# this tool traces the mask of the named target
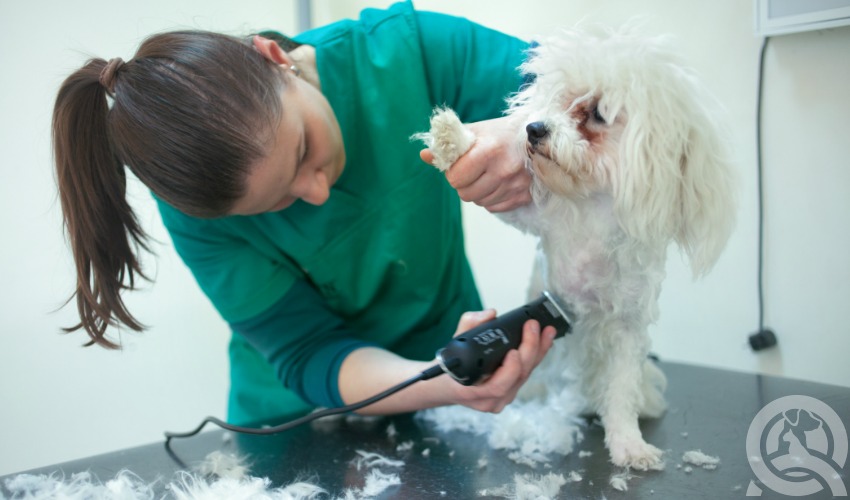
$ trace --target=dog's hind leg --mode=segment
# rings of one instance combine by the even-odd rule
[[[639,413],[640,417],[647,418],[658,418],[663,414],[667,407],[663,394],[666,389],[667,381],[665,375],[652,360],[648,359],[643,362],[642,393],[642,404]]]

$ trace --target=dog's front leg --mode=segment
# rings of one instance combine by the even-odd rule
[[[659,470],[663,468],[662,451],[644,440],[638,425],[638,417],[645,405],[644,382],[644,365],[648,349],[648,341],[645,333],[632,331],[621,326],[618,332],[607,331],[604,335],[610,339],[592,380],[588,381],[595,396],[595,403],[605,431],[605,442],[611,456],[611,460],[615,465],[642,470],[654,469]]]

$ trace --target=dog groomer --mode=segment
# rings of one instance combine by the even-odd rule
[[[516,131],[508,118],[501,118],[505,97],[523,84],[517,68],[525,56],[526,43],[459,18],[415,11],[410,3],[399,3],[385,11],[365,10],[358,21],[344,21],[307,32],[290,41],[258,37],[242,40],[206,32],[168,32],[146,39],[131,61],[93,59],[64,82],[54,111],[54,145],[61,202],[79,276],[76,295],[82,326],[96,344],[114,348],[105,329],[116,324],[142,329],[118,295],[141,271],[134,249],[146,239],[125,198],[125,165],[153,192],[176,249],[220,314],[232,326],[229,422],[241,424],[291,416],[317,406],[334,407],[363,400],[431,366],[436,350],[454,334],[493,317],[493,311],[479,312],[481,304],[464,251],[459,196],[498,212],[529,203],[529,180],[517,151],[508,150]],[[485,411],[498,411],[509,402],[551,345],[554,331],[528,321],[520,349],[510,353],[499,370],[481,386],[465,387],[445,376],[423,382],[363,410],[367,413],[395,413],[457,403]],[[481,138],[445,177],[421,161],[412,134],[427,130],[431,108],[444,104],[454,108]]]

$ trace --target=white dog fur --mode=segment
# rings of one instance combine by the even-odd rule
[[[633,26],[616,30],[591,25],[561,33],[533,48],[520,70],[535,80],[509,100],[509,114],[517,124],[516,146],[526,158],[532,177],[532,204],[501,216],[515,227],[538,236],[540,253],[528,296],[536,298],[545,287],[567,301],[576,318],[573,333],[557,343],[518,396],[532,399],[559,389],[567,369],[578,376],[581,393],[605,427],[605,441],[613,464],[642,470],[663,468],[662,451],[643,440],[637,417],[659,417],[664,411],[665,376],[649,358],[648,326],[658,318],[657,301],[663,280],[668,247],[674,241],[686,254],[695,278],[710,270],[725,245],[734,222],[733,176],[720,126],[715,121],[719,107],[677,55],[669,38],[641,36]],[[420,135],[433,152],[437,168],[448,169],[476,140],[450,109],[435,109],[429,133]]]

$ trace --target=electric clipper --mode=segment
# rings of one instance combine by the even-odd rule
[[[541,331],[547,326],[553,326],[557,331],[555,339],[571,332],[573,320],[566,307],[561,303],[548,291],[544,291],[541,297],[532,302],[503,314],[452,339],[446,346],[437,352],[437,360],[443,371],[464,385],[473,385],[483,377],[492,373],[500,366],[503,359],[510,350],[518,348],[522,339],[523,324],[530,319],[535,319],[540,323]]]

